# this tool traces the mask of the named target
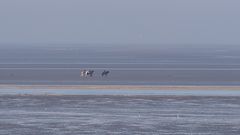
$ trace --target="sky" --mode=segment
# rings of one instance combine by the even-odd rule
[[[0,0],[0,44],[105,44],[118,45],[122,44],[161,45],[184,45],[188,44],[197,46],[202,45],[236,45],[240,44],[240,0]]]

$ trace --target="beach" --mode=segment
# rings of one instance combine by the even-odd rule
[[[0,89],[25,89],[23,90],[32,89],[40,89],[59,90],[63,89],[80,90],[92,90],[90,89],[97,90],[240,90],[240,86],[200,86],[178,85],[173,86],[155,85],[0,85]]]
[[[207,86],[211,85],[215,86],[240,86],[240,72],[239,55],[238,50],[230,50],[218,51],[222,48],[201,48],[197,49],[187,48],[180,48],[176,50],[173,50],[165,48],[155,48],[155,50],[145,52],[143,48],[130,48],[127,51],[120,48],[112,48],[107,46],[100,48],[97,46],[90,46],[80,47],[72,45],[68,47],[59,46],[51,47],[31,47],[25,46],[16,49],[12,49],[7,47],[0,50],[0,84],[5,85],[165,85],[169,86],[176,85]],[[81,77],[80,71],[85,69],[86,70],[94,70],[94,73],[92,77]],[[102,77],[101,73],[105,70],[111,71],[107,77]]]
[[[240,104],[239,100],[240,94],[240,66],[238,63],[238,57],[228,57],[232,54],[238,56],[238,53],[220,52],[213,50],[206,50],[202,51],[194,50],[181,50],[173,53],[162,51],[151,51],[145,54],[138,54],[138,51],[134,50],[127,52],[107,48],[91,51],[91,47],[84,48],[87,52],[78,47],[40,48],[29,48],[25,47],[19,49],[3,48],[0,53],[0,134],[38,135],[47,134],[57,135],[88,134],[114,134],[118,135],[125,134],[151,134],[156,135],[163,134],[170,135],[174,134],[185,135],[197,135],[201,134],[208,135],[235,135],[239,133],[240,118]],[[82,77],[80,73],[83,69],[90,70],[94,70],[93,76]],[[109,75],[102,77],[101,74],[105,70],[110,71]]]
[[[240,26],[239,12],[240,1],[234,0],[197,0],[87,0],[0,0],[0,131],[0,135],[240,135]]]
[[[122,96],[137,96],[139,95],[152,96],[204,96],[223,97],[240,96],[240,90],[239,86],[152,86],[142,85],[144,86],[124,85],[0,85],[0,95],[46,95],[44,96],[53,95],[60,95],[58,96],[67,95],[91,95],[100,96],[104,95],[115,96],[115,95]]]
[[[76,134],[94,135],[105,134],[113,134],[118,135],[127,134],[160,135],[158,134],[170,135],[174,134],[183,135],[197,135],[201,134],[208,135],[237,135],[240,131],[239,124],[240,126],[240,106],[239,97],[233,96],[228,97],[204,96],[164,96],[156,95],[152,96],[144,95],[140,96],[106,95],[8,95],[0,96],[0,134],[36,135],[49,134],[55,135]]]

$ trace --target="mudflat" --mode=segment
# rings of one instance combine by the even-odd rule
[[[240,86],[211,86],[197,86],[191,85],[171,85],[173,86],[167,85],[0,85],[0,89],[10,89],[12,88],[21,90],[22,89],[26,89],[24,90],[31,89],[40,89],[59,90],[63,89],[68,90],[66,89],[77,90],[86,90],[90,89],[97,90],[137,90],[240,90]]]
[[[106,96],[74,95],[69,96],[65,95],[60,96],[28,95],[6,95],[4,96],[0,96],[0,133],[6,135],[18,134],[21,135],[34,135],[50,134],[54,135],[63,134],[84,134],[88,135],[111,134],[121,135],[122,134],[151,134],[155,135],[162,134],[201,134],[210,135],[214,134],[221,135],[235,135],[240,133],[240,104],[239,97],[210,97],[172,96]]]

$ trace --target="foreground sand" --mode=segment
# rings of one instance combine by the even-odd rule
[[[41,95],[5,95],[0,97],[0,134],[3,135],[79,135],[103,135],[107,134],[122,135],[122,134],[129,135],[162,135],[220,135],[239,135],[240,131],[240,102],[239,97],[226,97],[209,96],[187,97],[165,96],[93,96],[79,95],[57,96],[53,95],[49,96]]]
[[[0,89],[41,89],[51,89],[55,90],[62,89],[84,90],[92,89],[95,90],[110,90],[114,89],[119,90],[125,90],[123,89],[130,90],[240,90],[240,86],[202,86],[184,85],[172,85],[174,86],[166,85],[0,85]]]

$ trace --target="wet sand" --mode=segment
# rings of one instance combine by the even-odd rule
[[[146,48],[113,48],[109,46],[105,46],[99,47],[98,45],[88,46],[71,45],[63,46],[58,45],[51,47],[47,46],[35,47],[25,46],[13,48],[7,46],[0,49],[0,84],[19,85],[102,85],[183,85],[225,85],[232,86],[230,85],[240,86],[240,60],[239,49],[223,48],[219,47],[215,48],[171,48],[157,47],[150,50]],[[83,78],[80,77],[80,69],[91,69],[95,71],[93,77]],[[110,70],[110,73],[108,77],[101,77],[102,70]]]
[[[26,85],[90,85],[204,85],[236,85],[240,86],[240,65],[222,65],[214,64],[210,65],[189,64],[168,64],[164,63],[160,64],[155,63],[149,64],[145,63],[141,64],[115,64],[108,63],[104,64],[0,64],[0,84],[6,84],[13,85],[17,84]],[[81,77],[80,74],[81,69],[91,69],[95,71],[93,77]],[[101,77],[102,70],[110,70],[110,74],[106,77]]]
[[[174,96],[86,96],[88,95],[81,96],[77,95],[73,96],[46,96],[42,95],[38,96],[26,95],[12,95],[10,96],[0,96],[0,134],[9,135],[17,134],[20,135],[41,135],[45,134],[58,135],[71,135],[75,134],[96,135],[107,135],[111,134],[120,135],[124,134],[135,135],[157,135],[161,134],[166,135],[236,135],[240,133],[240,102],[239,97],[200,97],[182,96],[178,97]]]
[[[25,135],[36,135],[49,134],[53,135],[78,134],[113,134],[117,135],[124,134],[150,134],[157,135],[162,134],[197,135],[201,134],[208,135],[235,135],[240,133],[240,99],[240,63],[239,65],[240,58],[239,49],[222,48],[218,46],[217,48],[170,48],[156,47],[151,49],[138,47],[136,48],[113,48],[109,46],[102,47],[98,47],[98,45],[81,47],[75,45],[59,46],[51,47],[47,46],[33,47],[28,46],[11,48],[13,47],[0,48],[0,134],[10,135],[14,134]],[[93,69],[95,72],[93,77],[80,78],[80,69]],[[100,75],[103,70],[110,70],[109,76],[104,78]],[[60,93],[58,96],[51,93]],[[131,96],[125,96],[126,93]]]
[[[240,90],[240,86],[203,86],[179,85],[172,85],[174,86],[166,85],[0,85],[0,89],[17,89],[21,90],[36,89],[42,89],[55,90],[59,90],[63,89],[65,90],[69,89],[74,90],[115,90]]]

